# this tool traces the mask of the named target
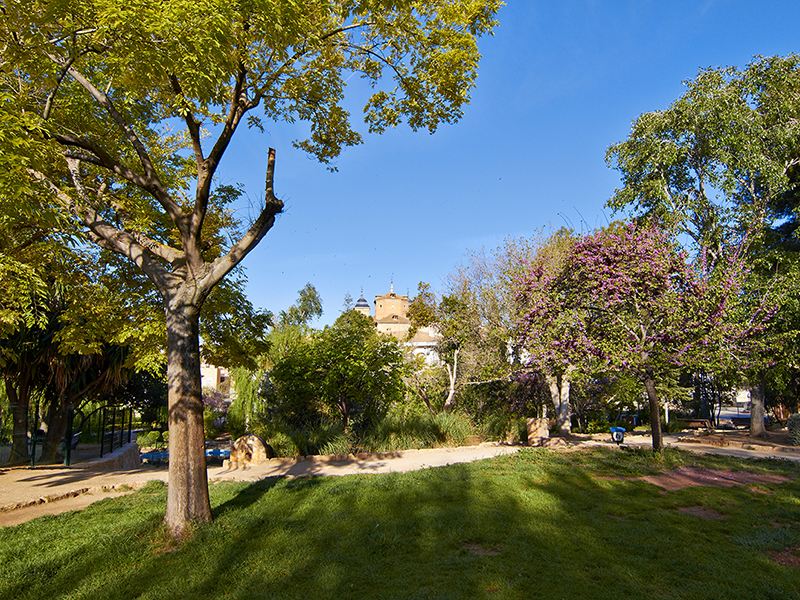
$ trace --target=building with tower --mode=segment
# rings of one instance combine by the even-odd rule
[[[369,304],[363,296],[363,290],[353,309],[374,320],[377,331],[380,333],[394,336],[405,345],[411,347],[415,354],[425,354],[427,362],[436,363],[438,359],[435,350],[436,345],[441,336],[432,327],[419,328],[410,340],[408,336],[411,326],[411,322],[407,316],[409,305],[409,296],[395,293],[392,284],[389,293],[376,296],[374,303],[375,307],[374,316],[372,316]]]
[[[404,340],[407,338],[411,323],[407,316],[409,305],[409,297],[406,295],[399,295],[394,292],[392,283],[389,293],[377,296],[374,302],[375,306],[375,314],[374,318],[378,332],[393,335],[399,339]]]

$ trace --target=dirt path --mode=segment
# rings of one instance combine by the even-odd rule
[[[16,525],[40,516],[81,509],[101,499],[129,493],[152,480],[168,481],[167,468],[144,465],[135,469],[111,471],[74,467],[0,468],[0,526]],[[296,459],[273,459],[263,464],[237,470],[228,470],[214,465],[208,469],[209,480],[254,481],[276,476],[298,477],[316,475],[336,476],[363,473],[401,472],[474,461],[517,452],[521,447],[495,443],[484,443],[476,446],[414,450],[371,455],[319,456]],[[727,432],[708,436],[676,435],[665,437],[668,444],[697,452],[708,452],[741,457],[776,457],[800,460],[800,447],[788,447],[780,434],[761,440],[750,439],[745,432]],[[561,441],[560,449],[613,445],[607,435],[576,436]],[[625,436],[625,444],[631,446],[650,447],[650,435],[638,434]]]
[[[136,469],[117,471],[83,469],[74,467],[38,467],[34,469],[22,467],[0,469],[0,526],[15,525],[40,516],[81,509],[98,500],[131,492],[152,480],[168,481],[168,469],[145,466]],[[377,473],[400,472],[474,461],[517,452],[520,447],[494,443],[486,443],[475,446],[415,450],[371,455],[345,456],[318,456],[299,459],[273,459],[263,464],[236,470],[224,469],[220,466],[208,467],[208,481],[255,481],[274,476],[298,477],[316,475],[338,476],[360,473]]]
[[[93,503],[106,498],[113,498],[132,493],[134,489],[129,491],[90,491],[47,503],[37,504],[14,510],[0,512],[0,527],[14,526],[45,515],[55,515],[71,511],[84,509]]]

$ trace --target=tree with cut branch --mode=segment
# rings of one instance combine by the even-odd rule
[[[270,229],[284,206],[274,192],[275,150],[268,151],[265,196],[259,214],[231,244],[218,245],[208,224],[220,206],[215,204],[215,178],[227,149],[243,124],[262,128],[262,121],[308,121],[310,138],[294,143],[327,165],[347,146],[361,142],[343,105],[345,82],[352,72],[359,74],[375,88],[364,109],[369,131],[381,133],[405,119],[412,128],[435,131],[439,124],[457,121],[478,73],[477,38],[492,31],[500,0],[383,0],[376,2],[255,0],[251,2],[201,4],[186,0],[121,3],[114,0],[86,0],[56,4],[27,0],[2,7],[0,16],[3,74],[0,125],[11,128],[14,141],[34,137],[39,143],[21,150],[20,161],[27,162],[25,185],[47,193],[79,224],[85,238],[132,261],[160,291],[166,317],[169,394],[170,480],[165,521],[173,535],[182,535],[191,521],[211,519],[205,467],[198,331],[200,312],[211,290],[248,255]],[[19,127],[8,125],[21,113],[28,120]],[[62,158],[43,161],[43,155]]]

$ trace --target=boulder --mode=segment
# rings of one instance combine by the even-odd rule
[[[250,434],[238,438],[233,444],[229,460],[231,468],[237,468],[241,466],[256,465],[276,456],[272,447],[257,435]]]
[[[542,445],[543,441],[549,438],[549,419],[545,418],[527,418],[527,432],[528,444],[532,446],[538,446]]]

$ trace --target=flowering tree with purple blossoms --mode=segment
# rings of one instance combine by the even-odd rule
[[[565,258],[571,253],[575,238],[571,231],[562,228],[544,241],[528,264],[528,269],[517,282],[523,291],[517,294],[517,313],[521,314],[518,345],[524,348],[528,364],[535,365],[545,378],[556,413],[556,420],[561,433],[569,433],[571,429],[570,417],[571,413],[570,388],[577,363],[584,361],[591,351],[584,345],[588,339],[583,328],[587,325],[575,311],[565,310],[563,291],[555,282],[563,271]],[[535,332],[536,338],[533,343],[528,343],[528,332]]]
[[[729,268],[714,270],[718,274],[710,278],[703,269],[690,266],[685,255],[657,227],[639,227],[629,224],[615,226],[577,240],[558,272],[548,273],[535,267],[520,282],[520,301],[528,307],[520,326],[523,341],[530,353],[530,365],[540,368],[552,368],[557,365],[587,372],[599,369],[624,371],[634,376],[644,384],[649,403],[654,451],[664,451],[660,423],[660,401],[655,384],[671,367],[718,363],[734,356],[734,351],[745,330],[733,324],[733,308],[738,301],[742,269],[738,261],[731,261]]]

